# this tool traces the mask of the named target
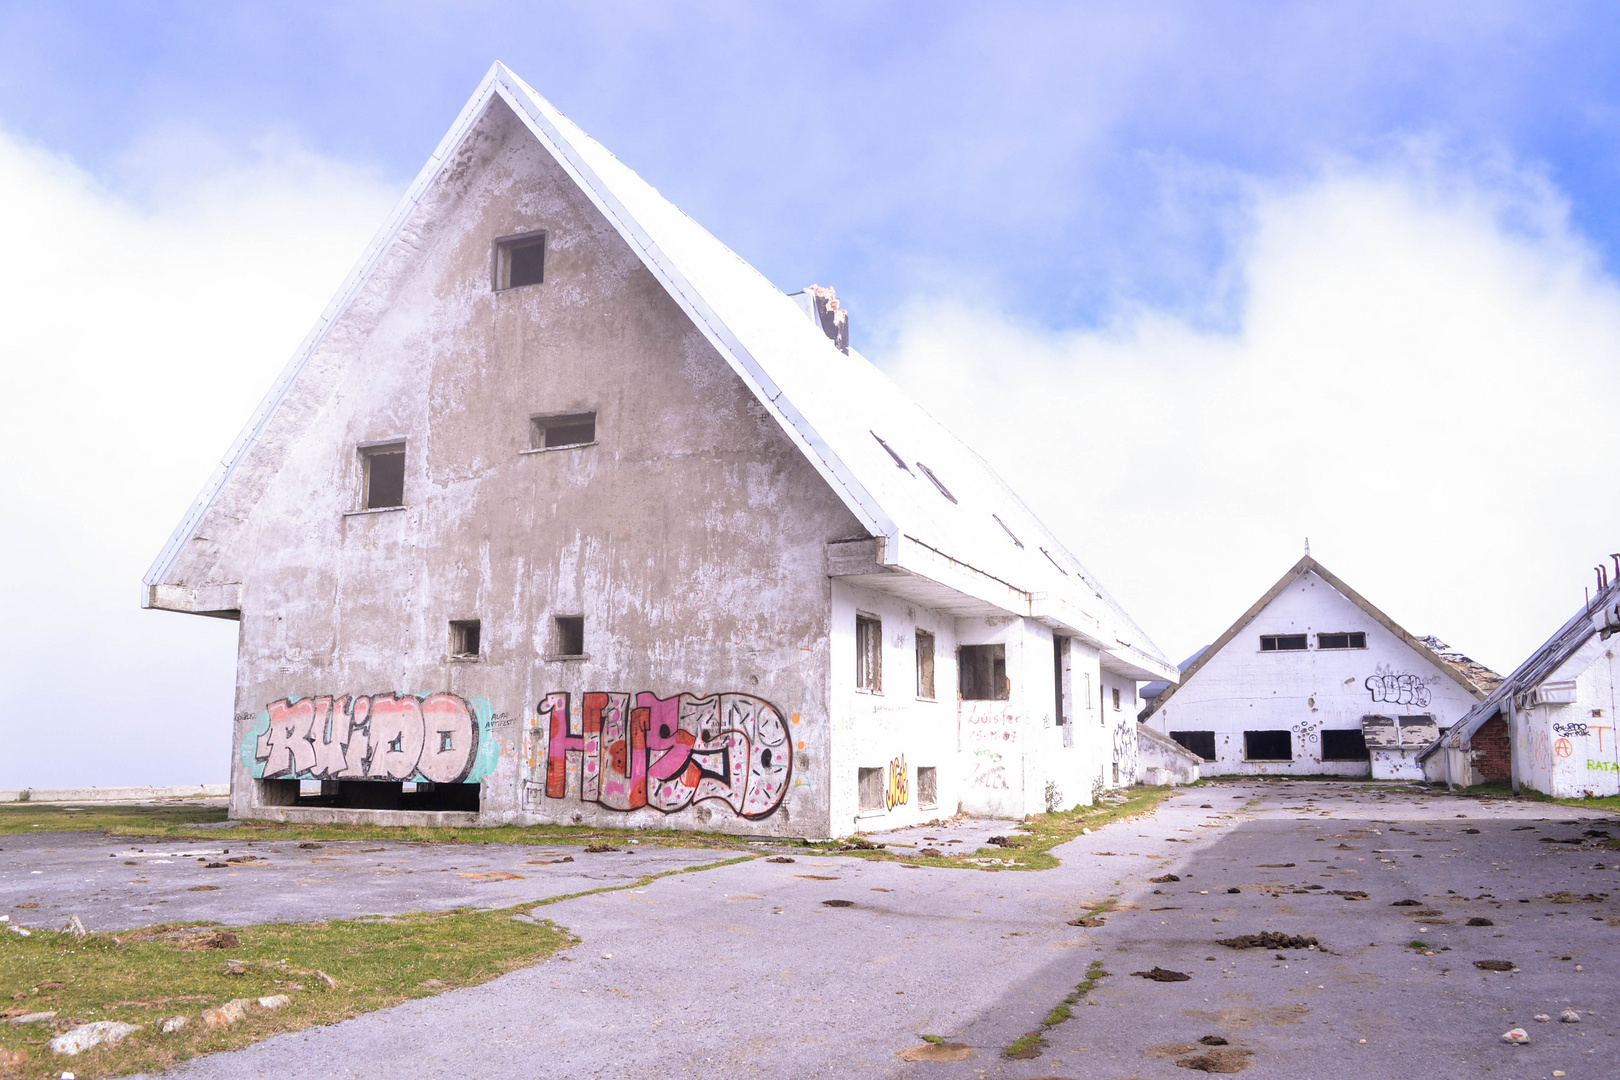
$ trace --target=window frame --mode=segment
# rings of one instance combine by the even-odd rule
[[[1244,730],[1243,735],[1244,744],[1243,749],[1245,762],[1291,762],[1295,760],[1292,738],[1293,731],[1286,729],[1262,729]],[[1288,757],[1257,757],[1251,756],[1250,735],[1282,736],[1287,739],[1288,751]]]
[[[1218,762],[1218,749],[1216,741],[1216,732],[1212,730],[1202,731],[1185,730],[1168,732],[1170,738],[1185,749],[1198,756],[1205,762]],[[1183,740],[1184,736],[1208,736],[1209,754],[1204,754],[1202,750]],[[1199,737],[1198,742],[1202,743],[1203,739]]]
[[[549,256],[549,231],[543,229],[497,237],[492,243],[492,291],[499,293],[544,284]],[[510,284],[512,251],[537,246],[541,248],[541,275],[539,280],[515,285]]]
[[[887,780],[886,769],[882,766],[874,768],[857,767],[857,815],[862,816],[886,813],[888,809],[886,800]],[[873,801],[869,801],[869,788],[871,788]]]
[[[937,701],[937,637],[933,632],[914,627],[914,646],[917,680],[916,695],[919,701]]]
[[[1010,701],[1010,695],[1006,670],[1006,648],[1003,642],[962,644],[957,647],[958,695],[963,701]],[[978,680],[978,671],[981,666],[987,669],[991,696],[968,696],[968,683],[970,679],[976,684]],[[981,649],[988,650],[984,655],[985,664],[969,663],[965,655],[970,649],[977,658]],[[995,685],[998,663],[1000,672],[999,685]],[[1001,649],[999,656],[994,652]],[[975,685],[975,691],[982,689]]]
[[[585,635],[584,616],[580,614],[558,614],[551,617],[551,639],[552,651],[544,658],[550,661],[576,661],[589,659],[589,655],[585,648]],[[564,622],[571,624],[577,624],[579,652],[564,652],[564,647],[570,643],[565,637]]]
[[[364,513],[393,511],[407,509],[406,482],[408,478],[408,439],[401,437],[358,444],[356,448],[360,474],[359,495],[357,512]],[[377,458],[396,455],[400,458],[400,489],[399,502],[372,506],[373,461]]]
[[[1367,646],[1366,631],[1344,631],[1340,632],[1317,633],[1317,649],[1321,651],[1338,651],[1365,650]],[[1323,638],[1345,639],[1345,644],[1325,644]]]
[[[476,662],[482,659],[481,619],[449,620],[449,641],[448,658],[454,662]],[[466,647],[469,630],[473,647],[469,652]]]
[[[1309,634],[1260,634],[1260,652],[1294,652],[1309,651]],[[1285,640],[1291,642],[1297,639],[1301,643],[1296,647],[1283,647],[1281,643]],[[1267,641],[1271,643],[1268,648]]]
[[[919,809],[937,809],[939,804],[938,785],[938,770],[936,766],[917,766],[917,790],[918,794],[917,805]]]
[[[857,612],[855,618],[855,688],[858,693],[882,694],[882,660],[883,646],[882,623],[881,617],[864,612]]]
[[[1360,726],[1353,728],[1333,729],[1325,728],[1320,731],[1321,744],[1320,760],[1324,762],[1370,762],[1370,751],[1366,744],[1364,731]],[[1329,736],[1356,736],[1360,738],[1361,750],[1360,755],[1350,756],[1339,754],[1330,756],[1328,752]]]
[[[599,411],[595,409],[577,409],[561,412],[531,414],[529,418],[529,446],[520,453],[527,454],[549,453],[586,448],[598,445]],[[587,441],[560,443],[556,445],[546,445],[546,431],[553,427],[581,426],[587,419],[592,427],[592,438]],[[562,423],[574,420],[573,424]]]

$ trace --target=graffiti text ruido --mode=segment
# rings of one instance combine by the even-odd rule
[[[479,720],[466,700],[446,692],[422,696],[392,694],[287,698],[270,704],[249,737],[252,741],[251,772],[259,778],[333,778],[383,780],[427,780],[441,785],[471,780],[481,747]]]
[[[707,799],[723,802],[744,819],[766,818],[779,807],[790,783],[792,756],[787,727],[780,712],[766,700],[742,693],[724,693],[701,697],[688,693],[662,699],[647,691],[637,694],[633,708],[629,693],[585,692],[578,715],[572,712],[568,693],[551,693],[537,706],[537,736],[546,737],[545,795],[562,800],[573,789],[581,800],[624,812],[649,807],[670,814]]]

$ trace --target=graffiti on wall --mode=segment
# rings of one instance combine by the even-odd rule
[[[636,695],[633,707],[629,693],[593,692],[583,694],[579,712],[572,711],[569,693],[549,693],[538,705],[534,729],[535,750],[544,741],[545,796],[561,800],[574,791],[580,800],[623,812],[649,807],[669,814],[707,800],[723,802],[744,819],[766,818],[780,806],[791,780],[792,754],[788,729],[780,712],[766,700],[742,693],[722,693],[701,697],[686,692],[666,699],[645,691]]]
[[[1431,699],[1429,690],[1420,677],[1412,674],[1369,675],[1364,684],[1370,693],[1372,701],[1422,707],[1428,705]]]
[[[470,703],[454,694],[402,695],[391,694],[290,697],[269,704],[243,738],[241,760],[255,778],[344,779],[423,781],[445,784],[479,781],[493,769],[499,754],[499,744],[490,734],[492,707],[481,698]]]
[[[891,810],[898,805],[903,805],[909,803],[909,782],[906,762],[903,755],[889,762],[885,797],[886,809]]]
[[[969,781],[969,786],[976,789],[996,791],[1010,790],[1006,769],[1002,762],[1002,754],[995,750],[973,750],[973,766]]]

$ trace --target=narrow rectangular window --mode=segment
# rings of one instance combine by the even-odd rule
[[[1338,633],[1318,633],[1317,638],[1318,649],[1327,650],[1352,649],[1366,649],[1366,637],[1364,632],[1340,632]]]
[[[915,634],[915,642],[917,677],[917,697],[929,700],[935,700],[935,636],[930,632],[917,630]]]
[[[1069,639],[1065,637],[1054,635],[1054,687],[1055,691],[1054,708],[1055,723],[1060,727],[1068,723],[1065,705],[1065,670],[1068,651]]]
[[[881,621],[874,617],[857,614],[856,619],[856,688],[874,692],[881,692],[882,640]]]
[[[481,624],[479,620],[456,620],[450,622],[450,656],[460,659],[475,659],[480,656],[481,638]]]
[[[1206,761],[1216,761],[1215,731],[1171,731],[1169,734],[1174,741]]]
[[[535,450],[587,445],[596,442],[596,412],[585,412],[531,417],[530,448]]]
[[[384,509],[404,506],[405,443],[401,442],[382,446],[369,447],[362,450],[363,488],[362,509]]]
[[[546,245],[545,233],[538,233],[498,240],[496,246],[495,290],[499,291],[542,283],[544,279],[544,268]]]
[[[1114,711],[1120,711],[1121,707],[1121,691],[1117,688],[1112,689],[1112,699]]]
[[[1304,634],[1294,635],[1261,635],[1261,651],[1302,651],[1308,649],[1308,637]]]
[[[1008,700],[1009,696],[1006,675],[1005,645],[1001,644],[961,646],[958,651],[959,693],[964,700]]]
[[[1245,759],[1253,761],[1292,761],[1291,731],[1285,730],[1260,730],[1244,732],[1245,750]]]
[[[1370,757],[1363,730],[1357,729],[1337,730],[1326,729],[1321,732],[1321,757],[1323,761],[1367,761]]]
[[[561,656],[585,656],[583,616],[557,616],[554,621],[554,640],[555,654]]]
[[[858,768],[858,807],[861,812],[886,810],[886,790],[885,769],[879,768]]]
[[[917,772],[918,804],[920,808],[933,808],[938,806],[937,767],[918,767]]]

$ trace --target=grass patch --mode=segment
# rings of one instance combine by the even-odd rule
[[[306,923],[274,923],[225,928],[203,923],[167,924],[121,934],[70,935],[36,931],[30,938],[0,933],[0,1004],[8,1010],[55,1011],[58,1017],[45,1023],[0,1026],[0,1050],[27,1053],[27,1059],[0,1074],[18,1077],[55,1077],[66,1067],[82,1078],[160,1071],[199,1055],[237,1049],[276,1034],[328,1023],[455,988],[479,984],[547,957],[577,940],[549,921],[512,918],[514,910],[464,910]],[[142,1028],[117,1045],[97,1047],[72,1058],[53,1055],[45,1045],[51,1036],[79,1024],[103,1020],[139,1024]],[[286,993],[292,1003],[274,1011],[251,1004],[240,1023],[221,1029],[206,1029],[199,1014],[235,999],[252,999]],[[157,1030],[162,1018],[184,1015],[190,1019],[180,1031],[165,1036]],[[241,961],[244,974],[226,975],[227,959]],[[328,974],[336,983],[328,987],[316,972]]]
[[[946,1040],[942,1036],[935,1034],[922,1034],[920,1037],[926,1042],[938,1045],[944,1045]]]
[[[1002,1051],[1006,1057],[1012,1059],[1026,1059],[1038,1057],[1045,1042],[1044,1032],[1072,1018],[1072,1006],[1077,1005],[1096,985],[1099,980],[1108,975],[1100,960],[1093,960],[1089,966],[1086,977],[1062,1002],[1052,1008],[1043,1020],[1041,1028],[1024,1034]]]
[[[1178,790],[1166,787],[1129,788],[1124,800],[1052,814],[1034,815],[1024,822],[1008,826],[1007,847],[981,847],[975,852],[956,855],[922,856],[917,851],[892,844],[880,849],[867,842],[831,841],[809,846],[823,853],[880,861],[892,861],[923,866],[987,870],[1045,870],[1059,865],[1059,859],[1050,853],[1051,849],[1081,835],[1083,829],[1097,829],[1112,822],[1129,818],[1151,811],[1166,797]]]
[[[113,835],[220,841],[362,840],[457,843],[554,844],[587,845],[598,842],[623,843],[633,837],[643,845],[740,850],[751,849],[750,838],[673,830],[621,830],[559,825],[470,827],[388,826],[237,821],[228,828],[216,827],[228,820],[223,807],[172,805],[86,805],[81,808],[60,804],[11,803],[0,805],[0,835],[45,831],[105,831]]]

